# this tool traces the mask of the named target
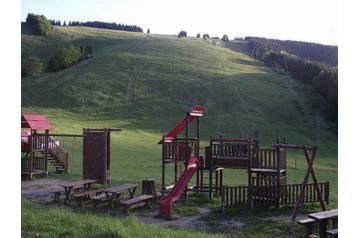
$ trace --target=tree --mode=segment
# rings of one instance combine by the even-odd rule
[[[225,34],[222,39],[224,42],[229,42],[229,39],[227,35]]]
[[[204,34],[203,37],[204,40],[206,40],[210,38],[209,34]]]
[[[179,39],[181,37],[187,37],[187,32],[185,31],[180,31],[178,35]]]
[[[150,34],[150,29],[148,27],[147,32],[147,34]]]
[[[199,38],[201,38],[201,36],[199,32],[196,37]]]
[[[29,13],[26,19],[26,23],[30,26],[34,34],[39,35],[45,36],[49,36],[52,34],[53,30],[54,29],[49,20],[43,15],[37,15],[31,14]]]
[[[28,76],[33,77],[39,76],[42,72],[43,68],[43,65],[38,57],[30,56],[27,60],[25,66],[24,70],[23,68],[24,74],[24,76]]]

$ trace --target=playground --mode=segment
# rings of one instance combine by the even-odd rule
[[[53,134],[49,132],[52,128],[46,117],[42,115],[22,115],[22,128],[27,128],[21,132],[22,152],[22,174],[30,179],[22,182],[22,196],[31,201],[51,206],[123,217],[134,214],[140,222],[148,224],[217,232],[228,230],[238,232],[245,226],[246,216],[257,216],[256,220],[277,220],[286,222],[285,228],[281,227],[274,236],[284,237],[288,234],[297,233],[309,235],[320,232],[320,237],[338,234],[338,214],[334,213],[323,221],[312,218],[307,222],[307,215],[300,212],[302,206],[309,203],[307,213],[312,213],[310,209],[316,210],[318,206],[321,211],[326,211],[330,200],[330,192],[329,181],[318,181],[314,168],[317,145],[288,144],[286,138],[279,138],[269,147],[260,147],[260,139],[257,133],[241,138],[210,137],[208,146],[201,144],[201,131],[200,122],[206,108],[201,106],[195,106],[165,135],[157,142],[161,147],[161,181],[145,178],[140,181],[134,181],[128,178],[128,182],[118,184],[111,181],[111,133],[123,131],[118,128],[109,128],[97,129],[83,128],[83,135]],[[58,137],[82,138],[82,179],[50,179],[48,170],[51,163],[55,167],[58,174],[68,174],[70,159],[69,154],[61,148],[61,144],[54,139]],[[307,164],[302,178],[298,178],[296,183],[288,183],[288,172],[287,168],[288,150],[293,150],[301,152]],[[240,171],[242,175],[247,177],[247,185],[229,186],[225,183],[225,173],[227,169]],[[34,176],[47,177],[34,180]],[[45,133],[38,133],[41,129]]]

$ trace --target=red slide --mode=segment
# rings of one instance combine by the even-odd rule
[[[172,212],[172,203],[179,199],[186,186],[190,180],[197,170],[199,166],[197,158],[195,156],[191,156],[189,160],[189,163],[187,168],[180,177],[179,179],[175,185],[167,196],[160,200],[159,209],[159,213],[161,216],[165,216],[167,217],[171,216]]]
[[[190,123],[197,117],[199,117],[203,116],[203,112],[205,111],[206,107],[200,106],[197,106],[193,107],[191,112],[186,115],[171,131],[169,131],[165,137],[165,139],[171,140],[181,133],[185,128],[187,124],[186,124],[187,122]]]

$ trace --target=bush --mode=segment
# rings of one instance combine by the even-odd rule
[[[36,57],[30,56],[27,60],[25,66],[22,71],[22,76],[27,76],[34,77],[38,76],[42,73],[43,69],[43,65],[41,62],[38,57]]]
[[[51,72],[56,72],[63,69],[67,68],[72,65],[79,62],[80,61],[92,57],[93,53],[92,48],[91,46],[82,47],[82,46],[77,48],[73,46],[71,46],[67,48],[62,48],[56,52],[54,56],[50,58],[48,66],[48,71]]]

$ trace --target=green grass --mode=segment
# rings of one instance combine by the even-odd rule
[[[32,203],[25,199],[22,199],[21,204],[22,211],[21,226],[21,233],[22,237],[83,237],[87,238],[104,237],[186,237],[221,237],[218,235],[212,235],[201,232],[197,232],[188,230],[177,230],[166,228],[161,228],[159,229],[156,227],[139,223],[133,215],[125,218],[114,218],[108,215],[98,215],[87,213],[72,212],[65,209],[55,208],[46,208],[36,204]]]
[[[239,41],[226,43],[206,41],[194,38],[178,38],[171,36],[154,35],[81,27],[56,27],[55,36],[50,38],[22,34],[22,62],[29,56],[38,56],[45,64],[58,48],[70,45],[92,45],[94,53],[94,58],[57,73],[46,73],[36,78],[22,78],[21,87],[21,97],[22,113],[43,114],[47,116],[54,128],[53,133],[82,134],[82,128],[120,128],[124,131],[112,134],[112,164],[111,169],[112,183],[131,182],[139,183],[146,178],[155,179],[158,188],[161,184],[161,146],[156,144],[164,133],[168,132],[194,105],[205,105],[207,109],[201,121],[201,146],[208,145],[209,136],[241,137],[253,133],[256,129],[260,131],[261,145],[268,146],[275,142],[277,137],[287,136],[289,144],[318,144],[318,151],[314,168],[319,181],[329,180],[331,188],[331,207],[338,207],[338,143],[337,134],[333,133],[325,127],[321,127],[321,140],[315,139],[316,129],[311,117],[320,114],[322,98],[314,92],[311,87],[295,81],[293,88],[289,87],[291,79],[287,74],[276,72],[248,56],[246,50],[247,42]],[[57,138],[72,157],[69,175],[56,175],[51,172],[51,177],[70,178],[80,178],[82,174],[82,143],[80,139]],[[291,150],[288,156],[288,181],[302,182],[306,169],[306,163],[302,151]],[[224,169],[224,182],[228,185],[247,184],[247,175],[245,171]],[[172,181],[170,172],[166,180]]]

